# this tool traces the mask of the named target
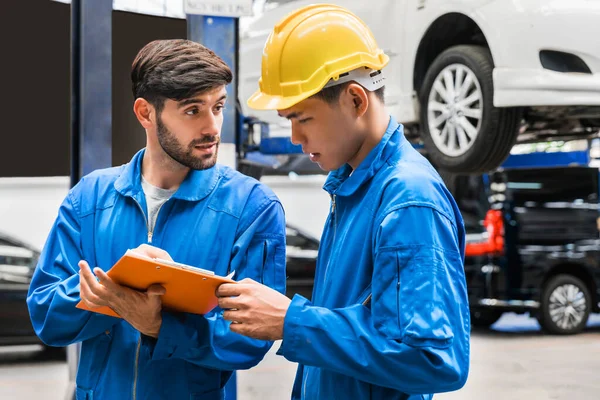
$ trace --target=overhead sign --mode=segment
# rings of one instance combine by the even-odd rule
[[[216,16],[237,17],[248,16],[252,16],[252,0],[184,0],[184,10],[186,14],[194,14]]]
[[[253,0],[113,0],[113,9],[117,10],[157,16],[185,19],[187,14],[195,14],[211,16],[240,17],[253,15],[252,9],[253,4]],[[72,0],[53,0],[60,2],[69,4]]]
[[[186,18],[183,9],[183,0],[113,0],[113,10],[123,11],[149,15],[166,17],[182,19]],[[72,0],[53,0],[64,3],[70,4]],[[104,0],[92,0],[95,1],[106,1]]]

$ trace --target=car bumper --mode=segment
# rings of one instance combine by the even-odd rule
[[[547,70],[533,69],[495,68],[493,76],[494,82],[494,106],[499,107],[536,106],[600,106],[600,73],[590,74],[561,73]]]

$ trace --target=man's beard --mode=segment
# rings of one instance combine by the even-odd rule
[[[220,140],[220,136],[205,136],[201,139],[195,139],[188,144],[187,149],[179,142],[175,136],[164,124],[159,114],[157,117],[157,132],[158,142],[167,155],[182,165],[195,170],[202,170],[211,168],[216,164],[218,151]],[[195,156],[193,153],[196,145],[216,143],[215,152],[211,155],[207,155]]]

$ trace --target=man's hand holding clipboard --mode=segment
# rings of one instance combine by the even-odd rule
[[[146,336],[157,338],[162,322],[161,312],[162,308],[161,296],[165,293],[165,288],[160,285],[152,285],[145,291],[134,290],[116,283],[100,268],[94,268],[95,277],[87,262],[83,260],[79,262],[80,270],[80,294],[82,301],[78,304],[78,308],[83,308],[93,311],[97,310],[114,311],[114,316],[119,316],[129,322],[133,327]]]
[[[93,272],[86,261],[80,261],[80,291],[81,301],[76,307],[83,309],[125,319],[135,328],[147,336],[158,337],[162,321],[161,310],[164,308],[179,312],[186,312],[204,314],[212,310],[218,302],[215,292],[218,286],[224,283],[236,283],[231,278],[232,274],[227,277],[219,276],[209,271],[174,262],[168,253],[161,249],[147,245],[142,245],[134,250],[130,250],[107,272],[95,267]]]

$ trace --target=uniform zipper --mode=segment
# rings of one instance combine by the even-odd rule
[[[153,232],[150,228],[149,223],[149,219],[144,212],[142,207],[137,200],[134,199],[135,202],[144,216],[144,218],[146,221],[147,236],[147,240],[148,244],[152,243],[153,236]],[[157,212],[156,221],[158,221],[158,217],[161,210],[163,206],[166,202],[162,204],[161,205]],[[156,230],[156,225],[155,228]]]
[[[367,298],[362,302],[362,305],[365,306],[369,304],[371,300],[372,294],[369,294]]]
[[[139,362],[139,358],[141,343],[141,333],[138,339],[134,367],[134,372],[133,393],[133,400],[136,400],[137,395],[136,391],[137,391],[138,366]]]
[[[153,234],[150,230],[148,217],[147,216],[139,202],[134,198],[134,202],[136,203],[143,215],[146,223],[147,235],[147,241],[148,243],[152,243],[152,238]]]
[[[332,242],[332,246],[335,246],[336,235],[337,227],[337,223],[336,202],[336,196],[334,193],[331,197],[332,201],[331,209],[330,220],[333,221],[334,229],[334,234]],[[329,261],[328,263],[325,270],[323,282],[325,283],[327,282],[327,278],[329,267]]]
[[[140,334],[137,345],[134,366],[134,371],[133,394],[133,400],[137,399],[136,398],[137,383],[139,362],[139,358],[141,343],[141,334]],[[140,203],[134,198],[134,201],[138,206],[143,215],[146,222],[147,236],[147,240],[148,244],[152,244],[153,232],[150,228],[149,223],[149,219],[143,209]],[[157,214],[156,219],[158,222],[158,217],[161,209],[166,202],[159,207]]]
[[[335,243],[337,227],[337,222],[336,203],[336,196],[335,193],[332,197],[332,213],[334,220],[334,241]]]

